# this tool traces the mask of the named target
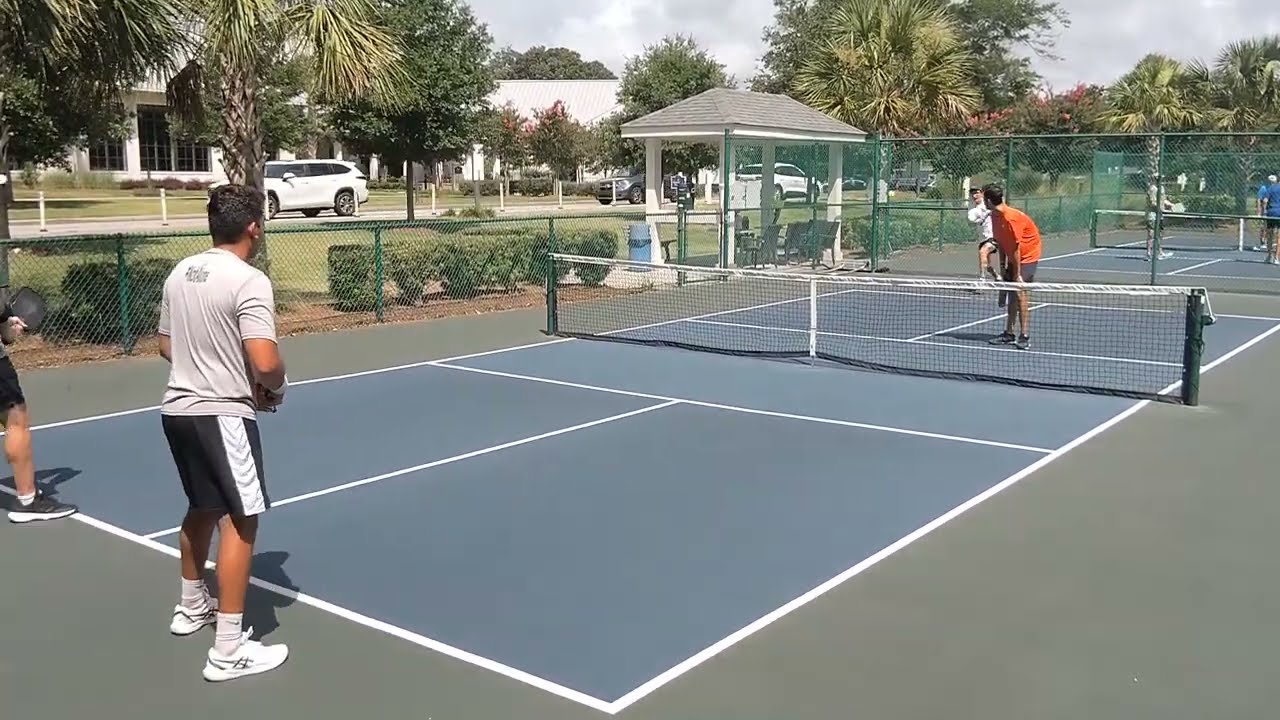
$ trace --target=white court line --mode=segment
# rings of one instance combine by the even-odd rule
[[[1039,262],[1047,262],[1060,259],[1091,254],[1111,249],[1134,246],[1144,244],[1144,241],[1137,241],[1115,246],[1100,247],[1082,251],[1078,251],[1049,257],[1042,257]]]
[[[608,712],[616,714],[789,614],[803,607],[929,534],[973,508],[1036,472],[1097,436],[1119,424],[1150,404],[1152,400],[1141,400],[997,484],[964,502],[850,568],[684,660],[611,703]],[[1280,330],[1277,324],[1205,366],[1202,375]],[[1161,393],[1171,392],[1180,385],[1180,380],[1166,388]]]
[[[251,585],[286,599],[300,603],[370,629],[376,630],[418,646],[528,685],[548,693],[611,715],[610,703],[499,662],[475,654],[304,593],[251,576],[249,581]],[[78,513],[69,518],[111,535],[137,544],[173,558],[181,557],[178,550],[83,513]],[[13,496],[14,490],[5,486],[0,486],[0,491]],[[213,561],[208,561],[205,568],[212,570],[217,566]]]
[[[678,400],[672,400],[654,405],[579,424],[489,447],[338,485],[271,502],[272,509],[354,488],[368,485],[385,480],[449,464],[550,438],[628,418],[680,404]],[[182,528],[178,526],[149,533],[142,537],[148,539],[155,539],[176,533]]]
[[[898,434],[1037,453],[1050,453],[1049,449],[1031,446],[887,426],[743,407],[594,385],[467,366],[447,364],[441,361],[435,366],[459,371],[595,391],[606,393],[658,400],[735,412],[877,431]]]
[[[574,338],[554,338],[549,340],[450,357],[436,360],[422,361],[337,375],[302,380],[290,383],[290,387],[294,387],[379,374],[426,366],[436,362],[450,362],[503,353],[528,349],[543,345],[550,345],[571,342]],[[159,410],[161,406],[155,405],[37,425],[30,427],[31,431],[57,428]],[[0,438],[5,434],[0,430]]]
[[[818,335],[822,336],[875,341],[904,344],[915,344],[948,348],[952,349],[1001,353],[1011,353],[1010,349],[983,345],[971,345],[943,342],[935,342],[916,338],[908,339],[818,331]],[[1115,357],[1033,350],[1016,351],[1016,355],[1040,355],[1133,364],[1174,367],[1182,367],[1181,363]],[[785,328],[714,321],[701,320],[695,322],[699,323],[775,332],[802,333],[807,335],[810,331],[803,329]],[[1003,319],[1003,315],[995,319]],[[920,338],[931,337],[927,335]]]
[[[909,342],[917,342],[938,335],[1003,319],[1007,319],[1008,315],[1007,310],[1006,312],[986,318],[951,327],[921,335],[910,339]],[[1031,305],[1028,309],[1036,309],[1044,305]]]
[[[1170,276],[1176,275],[1193,270],[1211,265],[1225,261],[1225,258],[1219,258],[1172,271],[1163,274]]]

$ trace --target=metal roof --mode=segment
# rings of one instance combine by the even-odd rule
[[[501,108],[509,104],[525,118],[532,119],[535,111],[545,110],[553,105],[557,100],[563,103],[569,116],[583,125],[591,125],[621,110],[617,97],[620,80],[513,80],[499,82],[499,86],[489,99],[494,107]]]
[[[859,142],[865,140],[866,132],[835,119],[788,96],[717,87],[622,125],[622,138],[657,138],[681,141],[706,141],[721,138],[727,129],[733,136],[787,142]]]

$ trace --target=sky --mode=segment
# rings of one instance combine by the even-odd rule
[[[586,60],[600,60],[620,75],[625,62],[668,33],[690,35],[712,52],[744,86],[756,72],[764,46],[761,31],[772,19],[772,0],[665,0],[582,2],[575,0],[541,0],[529,3],[512,3],[508,0],[470,0],[474,13],[488,25],[497,47],[511,45],[519,51],[533,45],[562,46],[577,50]],[[1181,59],[1200,58],[1210,63],[1225,43],[1249,36],[1280,32],[1280,14],[1269,0],[1098,0],[1058,0],[1070,18],[1070,26],[1059,31],[1055,51],[1060,60],[1035,59],[1035,65],[1049,87],[1065,89],[1079,82],[1106,84],[1117,78],[1148,52],[1160,52]]]

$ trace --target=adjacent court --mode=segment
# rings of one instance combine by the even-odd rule
[[[258,538],[261,556],[288,558],[287,567],[258,563],[258,583],[344,618],[598,711],[618,714],[724,651],[870,567],[1152,400],[1174,399],[1184,378],[1188,297],[1180,294],[1038,295],[1032,347],[1022,352],[986,342],[1002,323],[995,293],[964,291],[964,284],[799,283],[765,278],[761,283],[691,282],[662,295],[626,294],[553,307],[563,331],[601,340],[568,339],[299,383],[281,412],[261,418],[269,491],[275,505]],[[184,501],[153,409],[44,428],[33,435],[47,484],[113,532],[172,553]],[[1211,369],[1279,328],[1277,319],[1219,313],[1204,331],[1200,368]],[[610,278],[633,283],[640,275],[617,263]]]

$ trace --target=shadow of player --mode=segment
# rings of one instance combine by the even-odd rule
[[[254,639],[262,639],[279,628],[278,610],[294,605],[295,597],[282,595],[250,584],[247,594],[242,628],[254,628]],[[284,565],[290,554],[283,551],[267,551],[255,554],[252,563],[252,576],[258,580],[268,582],[292,594],[300,591],[284,570]],[[216,597],[218,591],[215,571],[207,574],[210,592]]]
[[[57,487],[75,478],[81,474],[81,470],[65,467],[36,470],[35,477],[38,489],[51,498],[57,498],[58,494]],[[0,480],[0,484],[12,491],[16,492],[15,477],[11,475]],[[16,500],[6,495],[4,499],[5,508],[10,509]]]

